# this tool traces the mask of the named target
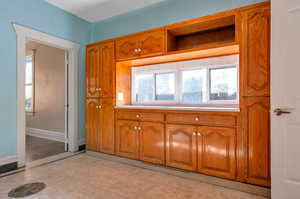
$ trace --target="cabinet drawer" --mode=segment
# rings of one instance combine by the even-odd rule
[[[164,114],[162,113],[152,113],[142,112],[144,113],[136,112],[131,112],[127,111],[129,112],[118,112],[117,115],[117,119],[121,119],[141,121],[146,121],[159,122],[163,122],[164,120]]]
[[[236,125],[236,118],[235,116],[227,115],[204,114],[168,114],[167,117],[167,122],[170,123],[189,124],[203,125],[212,126],[218,126],[235,127]]]

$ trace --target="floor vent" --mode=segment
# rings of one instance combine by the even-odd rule
[[[13,198],[21,198],[36,194],[46,188],[46,184],[38,182],[39,183],[31,183],[20,186],[16,188],[15,188],[8,193],[8,197]]]

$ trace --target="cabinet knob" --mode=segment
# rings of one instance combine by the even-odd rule
[[[194,131],[193,136],[196,136],[197,134],[197,132],[195,132]]]
[[[138,129],[137,126],[134,126],[134,130],[137,130]]]
[[[195,121],[199,121],[199,117],[195,117]]]
[[[100,88],[96,88],[96,91],[101,91],[103,89]]]
[[[201,136],[201,133],[196,134],[199,136]]]
[[[143,51],[139,48],[138,51],[139,52]]]
[[[97,109],[101,109],[102,108],[101,104],[100,106],[96,106]]]
[[[134,52],[138,52],[138,49],[134,49]]]
[[[138,130],[142,130],[142,128],[140,127],[138,127]]]
[[[140,114],[139,116],[137,113],[136,118],[140,118]]]

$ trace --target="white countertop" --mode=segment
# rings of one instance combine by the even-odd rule
[[[122,109],[120,108],[129,109],[154,109],[171,110],[183,110],[200,111],[218,111],[235,112],[240,112],[240,108],[232,107],[196,107],[172,106],[162,106],[144,105],[122,105],[118,106],[115,106],[115,108],[117,108]]]

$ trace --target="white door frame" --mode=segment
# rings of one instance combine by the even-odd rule
[[[17,35],[17,149],[18,167],[24,166],[26,162],[25,159],[25,144],[26,130],[25,95],[25,89],[24,85],[25,79],[25,71],[26,49],[26,41],[33,41],[41,43],[47,45],[63,49],[68,52],[69,56],[68,83],[69,106],[68,125],[68,129],[69,137],[68,141],[69,145],[69,151],[74,152],[78,151],[78,81],[78,65],[79,53],[80,45],[73,42],[62,39],[30,28],[16,24],[12,24]]]

